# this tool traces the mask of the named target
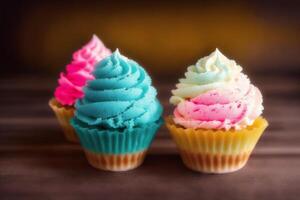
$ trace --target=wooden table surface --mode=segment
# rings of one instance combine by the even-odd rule
[[[246,167],[236,173],[221,175],[211,175],[198,173],[188,170],[182,163],[174,144],[171,140],[165,127],[161,128],[151,147],[143,165],[133,171],[118,173],[100,171],[93,168],[88,164],[79,145],[67,143],[55,118],[47,103],[52,94],[56,79],[37,76],[22,76],[2,78],[0,83],[0,199],[158,199],[196,199],[206,200],[229,199],[233,200],[238,199],[270,199],[274,200],[291,199],[300,199],[300,134],[299,130],[300,118],[300,81],[298,76],[267,76],[263,74],[255,77],[255,84],[263,91],[265,108],[264,115],[268,120],[270,125],[256,147]],[[169,114],[172,108],[168,103],[169,92],[175,82],[167,83],[155,81],[155,84],[159,91],[159,97],[165,107],[165,114]]]

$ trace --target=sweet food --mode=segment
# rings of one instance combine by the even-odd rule
[[[55,90],[54,97],[49,101],[49,105],[54,112],[59,122],[63,129],[63,131],[67,140],[73,142],[78,142],[77,136],[73,129],[70,125],[70,120],[74,114],[74,105],[76,100],[83,97],[84,95],[83,87],[86,85],[87,81],[94,79],[92,73],[94,69],[94,65],[101,60],[112,53],[110,50],[106,48],[99,38],[95,35],[93,35],[92,39],[85,45],[80,49],[73,54],[72,61],[66,67],[66,73],[62,72],[58,81],[58,85]]]
[[[151,82],[151,78],[144,69],[136,62],[122,55],[117,49],[113,54],[107,57],[97,64],[93,73],[95,79],[90,81],[84,89],[85,95],[82,99],[78,99],[75,105],[76,110],[75,115],[72,121],[72,125],[75,129],[80,139],[81,144],[91,165],[97,168],[112,171],[124,171],[135,168],[142,163],[144,156],[154,137],[156,132],[162,123],[161,114],[162,116],[162,106],[156,97],[157,93]]]
[[[172,90],[172,96],[169,101],[175,106],[173,114],[166,119],[166,124],[178,147],[184,162],[188,167],[197,171],[212,173],[222,173],[234,171],[243,167],[246,163],[252,151],[261,135],[268,124],[266,120],[260,116],[263,110],[262,97],[260,90],[252,84],[247,76],[242,72],[242,68],[233,60],[228,59],[217,49],[208,56],[201,59],[194,65],[188,67],[185,78],[179,80],[176,89]]]

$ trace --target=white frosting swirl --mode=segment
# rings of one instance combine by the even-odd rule
[[[228,84],[232,83],[237,76],[241,73],[242,69],[234,60],[230,60],[225,56],[217,49],[208,56],[207,56],[198,60],[196,64],[188,67],[187,71],[185,74],[185,78],[179,79],[179,83],[175,86],[178,88],[172,91],[173,96],[171,97],[170,102],[175,105],[187,98],[192,98],[197,96],[210,90],[223,88],[228,86]]]

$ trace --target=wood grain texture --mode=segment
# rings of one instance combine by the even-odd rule
[[[187,169],[183,164],[172,141],[165,127],[161,128],[150,149],[143,165],[133,171],[117,173],[96,170],[89,165],[80,146],[66,142],[59,126],[52,112],[47,103],[51,97],[55,83],[55,79],[29,76],[24,77],[6,78],[0,80],[0,176],[0,199],[120,199],[193,199],[197,198],[213,200],[222,198],[235,200],[236,199],[299,199],[300,191],[300,135],[299,131],[300,117],[300,83],[297,77],[292,78],[279,76],[271,77],[257,76],[255,80],[256,85],[263,90],[265,108],[264,115],[268,120],[270,124],[259,142],[246,167],[236,173],[223,175],[210,175],[197,173]],[[172,106],[167,102],[174,83],[165,80],[153,81],[159,91],[159,97],[165,109],[165,116],[171,112]]]

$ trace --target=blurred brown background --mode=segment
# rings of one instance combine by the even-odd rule
[[[221,199],[240,200],[266,199],[279,200],[285,199],[298,200],[300,195],[300,136],[299,132],[300,116],[300,1],[257,0],[247,1],[165,1],[65,1],[37,0],[17,1],[11,0],[0,2],[0,60],[1,64],[0,83],[0,199],[123,199],[162,199],[166,200],[185,199],[217,200]],[[158,92],[158,96],[164,108],[164,115],[171,114],[174,108],[168,100],[178,78],[182,76],[188,65],[193,64],[201,57],[206,56],[217,47],[228,57],[236,60],[244,69],[254,83],[263,93],[265,109],[263,115],[269,122],[269,126],[254,151],[249,162],[245,168],[231,175],[207,175],[195,173],[185,168],[180,159],[174,143],[164,126],[159,130],[143,165],[135,170],[123,173],[108,173],[96,170],[89,166],[79,145],[66,142],[55,117],[48,104],[57,83],[58,75],[70,61],[73,52],[89,41],[95,32],[111,50],[119,48],[122,53],[143,65],[151,74]]]
[[[64,69],[65,65],[70,61],[72,53],[88,41],[95,32],[109,48],[113,49],[119,48],[123,54],[138,61],[153,74],[154,78],[163,75],[173,73],[176,78],[185,70],[188,65],[195,63],[198,58],[207,55],[217,47],[227,56],[234,59],[243,66],[247,73],[283,73],[291,75],[299,75],[300,67],[300,14],[299,10],[300,1],[212,1],[199,1],[195,3],[187,1],[140,1],[6,1],[1,7],[1,48],[2,74],[19,73],[36,73],[57,76],[58,72]]]

